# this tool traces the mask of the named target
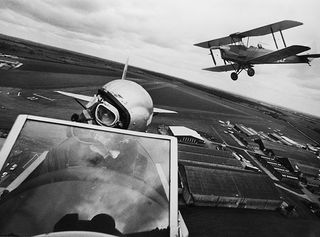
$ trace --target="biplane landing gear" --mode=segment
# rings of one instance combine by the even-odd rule
[[[238,74],[236,72],[232,72],[231,74],[231,78],[234,82],[235,81],[238,79]]]
[[[255,70],[252,68],[248,68],[247,72],[248,76],[252,77],[253,76],[255,75]]]

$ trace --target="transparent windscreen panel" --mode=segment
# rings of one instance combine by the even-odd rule
[[[169,236],[169,214],[170,140],[142,136],[111,131],[105,131],[39,121],[27,120],[13,146],[1,170],[0,188],[10,190],[3,192],[0,202],[0,235],[12,234],[21,236],[42,234],[49,232],[79,230],[101,232],[119,236],[140,233],[144,236],[151,236],[155,233],[159,236]]]

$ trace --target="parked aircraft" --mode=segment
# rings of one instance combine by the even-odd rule
[[[285,20],[243,32],[235,33],[228,36],[195,44],[197,46],[204,48],[209,48],[215,67],[206,68],[203,70],[207,70],[215,72],[232,71],[231,76],[231,80],[237,80],[240,73],[245,69],[250,77],[254,76],[255,72],[253,68],[255,64],[278,64],[301,63],[305,63],[309,64],[312,59],[320,57],[320,54],[309,54],[297,55],[303,52],[310,50],[310,47],[299,45],[286,46],[282,31],[291,28],[304,24],[296,21]],[[263,48],[261,44],[258,44],[257,47],[253,46],[248,47],[249,38],[252,37],[267,35],[268,34],[272,34],[275,45],[277,49],[276,51]],[[220,50],[221,57],[226,65],[217,66],[216,61],[213,54],[213,50]],[[276,31],[280,33],[284,47],[285,48],[279,49],[275,36]],[[247,45],[243,44],[242,38],[248,38]]]

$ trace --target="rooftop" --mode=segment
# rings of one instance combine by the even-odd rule
[[[274,142],[267,141],[265,140],[261,140],[261,141],[266,149],[272,150],[272,151],[275,156],[293,159],[294,160],[299,161],[299,163],[302,163],[314,166],[320,168],[320,160],[318,159],[317,159],[316,155],[309,151],[304,150],[293,146],[289,146]]]
[[[204,140],[199,134],[199,133],[194,130],[191,129],[183,126],[169,126],[169,128],[174,136],[190,136],[198,139],[202,141],[204,141]]]
[[[248,172],[236,171],[230,170],[214,169],[199,167],[185,166],[186,175],[189,189],[192,194],[221,196],[230,197],[249,198],[253,199],[274,200],[280,200],[279,194],[271,180],[265,175]]]

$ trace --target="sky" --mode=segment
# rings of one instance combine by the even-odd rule
[[[229,72],[217,73],[205,71],[200,69],[214,66],[208,50],[193,46],[196,43],[226,36],[232,33],[244,31],[283,20],[296,20],[305,24],[283,32],[287,45],[305,45],[312,48],[306,53],[320,53],[320,32],[319,28],[320,16],[320,1],[316,0],[295,1],[289,0],[227,0],[121,0],[0,0],[0,33],[96,56],[115,61],[124,63],[129,56],[131,65],[163,73],[223,90],[314,115],[320,116],[320,59],[313,60],[311,67],[306,64],[296,65],[263,65],[255,66],[256,73],[254,77],[248,77],[246,72],[240,73],[238,81],[231,81]],[[275,50],[272,35],[250,39],[250,45],[260,43],[266,48]],[[277,43],[282,46],[280,34],[276,34]],[[224,63],[216,56],[217,64]]]

